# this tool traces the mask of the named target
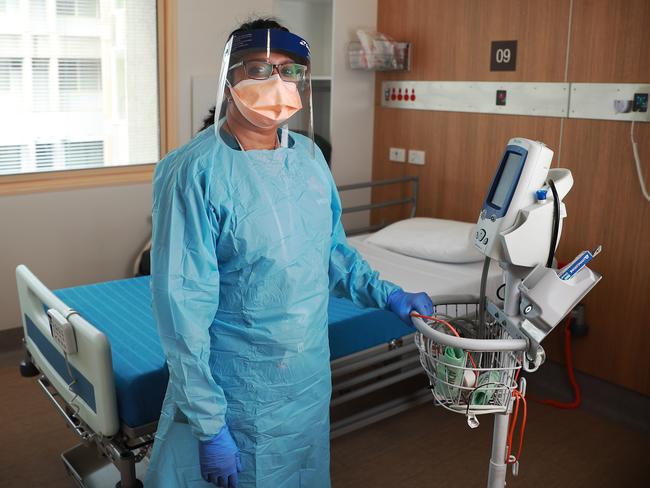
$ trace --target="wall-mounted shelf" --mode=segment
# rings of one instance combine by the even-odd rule
[[[411,45],[409,42],[386,42],[390,47],[382,51],[369,51],[364,49],[361,42],[354,41],[349,43],[348,48],[348,61],[350,69],[355,69],[371,71],[410,71]]]

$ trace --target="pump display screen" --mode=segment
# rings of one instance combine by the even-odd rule
[[[520,166],[522,155],[513,152],[509,152],[498,182],[492,194],[492,197],[489,203],[494,207],[500,209],[503,207],[508,197],[509,191],[513,183],[513,179],[517,177]]]

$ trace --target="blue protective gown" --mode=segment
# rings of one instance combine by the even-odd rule
[[[331,390],[327,310],[330,291],[363,306],[385,308],[387,297],[397,286],[382,280],[347,242],[341,223],[341,203],[330,173],[320,152],[312,159],[309,139],[291,133],[293,147],[270,150],[241,151],[231,148],[210,128],[197,135],[191,142],[168,155],[157,166],[154,176],[152,270],[153,309],[169,370],[170,377],[145,486],[160,487],[213,486],[201,480],[197,439],[209,439],[227,424],[241,452],[240,487],[329,487],[329,405]]]

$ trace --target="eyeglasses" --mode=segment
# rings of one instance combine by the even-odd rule
[[[256,61],[242,61],[233,65],[228,69],[231,70],[243,66],[247,77],[251,79],[260,80],[267,80],[276,68],[281,79],[285,81],[296,82],[301,82],[305,80],[307,70],[307,66],[295,63],[273,64],[266,61]]]

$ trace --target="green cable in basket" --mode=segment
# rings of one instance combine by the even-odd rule
[[[471,405],[487,405],[492,398],[496,389],[503,386],[500,381],[500,375],[499,371],[486,371],[479,375],[476,388],[472,393],[471,400]]]
[[[458,388],[450,387],[450,383],[459,387],[462,381],[467,358],[467,353],[461,348],[446,346],[444,350],[444,354],[440,357],[440,362],[437,367],[436,374],[439,380],[436,385],[436,392],[441,396],[447,399],[455,401],[459,393]]]

